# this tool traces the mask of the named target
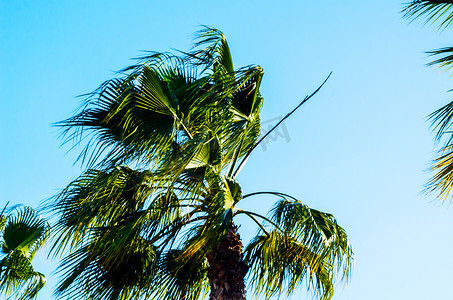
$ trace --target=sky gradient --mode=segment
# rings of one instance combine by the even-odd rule
[[[453,278],[453,214],[449,203],[441,204],[433,196],[421,193],[429,177],[427,170],[436,150],[426,116],[437,108],[451,100],[451,73],[423,66],[430,61],[424,51],[451,45],[453,28],[440,32],[433,26],[423,26],[422,21],[410,23],[401,17],[402,4],[397,1],[279,1],[164,1],[142,0],[120,1],[48,1],[0,0],[0,166],[0,208],[8,201],[36,206],[65,186],[82,171],[80,164],[74,164],[79,148],[68,152],[71,145],[61,146],[58,129],[51,124],[72,116],[81,101],[76,96],[89,92],[141,54],[140,50],[168,51],[172,49],[187,50],[200,23],[213,26],[226,33],[236,68],[253,63],[262,66],[265,73],[261,86],[264,102],[261,120],[269,122],[284,115],[315,89],[332,70],[332,77],[319,93],[284,123],[288,135],[271,140],[252,155],[239,177],[244,193],[266,190],[283,192],[295,196],[311,207],[334,214],[349,235],[355,254],[355,265],[351,280],[346,287],[338,285],[333,300],[399,300],[452,299],[453,291],[449,287]],[[48,283],[37,299],[50,299],[57,277],[51,274],[57,263],[45,260],[45,252],[36,257],[36,269],[48,275]],[[265,213],[277,198],[259,198],[245,202],[244,207]],[[245,242],[256,228],[245,222],[239,230]],[[311,299],[303,288],[289,299]]]

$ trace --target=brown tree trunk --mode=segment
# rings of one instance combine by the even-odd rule
[[[248,270],[248,266],[243,261],[242,247],[243,247],[239,234],[237,232],[237,227],[233,224],[230,230],[221,243],[219,243],[207,256],[209,264],[208,271],[208,275],[211,291],[209,300],[245,300],[245,276]]]

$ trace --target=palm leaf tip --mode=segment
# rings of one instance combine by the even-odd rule
[[[444,47],[446,48],[436,49],[438,50],[429,51],[426,53],[430,55],[428,56],[432,56],[441,57],[428,63],[427,62],[427,66],[431,66],[436,65],[440,68],[444,68],[448,70],[452,68],[453,60],[453,47]]]
[[[442,29],[450,26],[453,21],[453,14],[451,10],[453,6],[453,1],[449,0],[417,0],[405,4],[405,6],[402,11],[403,17],[408,19],[412,21],[419,18],[425,18],[425,24],[428,23],[434,24],[435,23],[439,23],[438,29]]]
[[[203,25],[201,29],[195,34],[194,50],[190,54],[191,58],[199,61],[198,64],[206,64],[205,69],[209,68],[212,66],[220,66],[228,74],[234,74],[234,68],[230,50],[226,38],[222,31],[210,26]]]

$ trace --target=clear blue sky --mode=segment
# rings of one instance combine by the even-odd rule
[[[419,22],[409,23],[401,18],[399,1],[277,1],[264,0],[236,1],[159,1],[155,0],[105,1],[46,1],[0,0],[0,167],[0,208],[8,201],[35,206],[61,189],[81,172],[80,165],[73,165],[77,151],[67,153],[69,147],[61,147],[58,132],[51,124],[71,116],[80,101],[75,96],[92,91],[103,81],[113,76],[112,72],[130,64],[129,58],[140,56],[140,50],[188,49],[193,33],[200,23],[220,28],[227,35],[236,67],[259,63],[266,73],[261,88],[265,101],[261,119],[269,120],[285,114],[310,92],[333,70],[332,77],[320,93],[285,123],[291,141],[281,138],[268,143],[266,151],[258,149],[251,158],[239,178],[245,192],[268,190],[285,192],[296,196],[314,208],[333,213],[349,235],[355,252],[355,266],[352,278],[346,288],[339,285],[333,300],[399,300],[452,299],[453,259],[453,212],[448,204],[442,205],[432,197],[421,194],[422,186],[430,177],[426,170],[435,150],[425,116],[453,98],[446,91],[452,88],[451,74],[423,66],[429,61],[424,51],[450,45],[453,40],[453,28],[441,33]],[[52,299],[51,292],[57,278],[50,275],[56,263],[46,261],[42,252],[36,259],[36,268],[49,275],[49,281],[39,300]],[[264,212],[271,203],[270,198],[246,202],[248,207]],[[256,230],[246,223],[240,229],[245,241]],[[303,289],[290,299],[311,299]]]

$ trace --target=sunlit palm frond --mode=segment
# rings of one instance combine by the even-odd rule
[[[234,68],[230,50],[224,34],[218,29],[208,26],[202,26],[204,27],[195,34],[196,40],[194,44],[194,48],[201,48],[203,49],[193,51],[189,54],[189,58],[194,59],[196,64],[204,65],[204,71],[214,66],[214,68],[217,66],[222,68],[224,72],[232,74],[234,73]]]
[[[436,142],[443,142],[443,145],[439,151],[438,156],[434,161],[430,169],[434,174],[425,187],[425,192],[436,194],[443,202],[451,197],[451,190],[453,186],[453,132],[451,128],[453,120],[453,103],[452,101],[429,115],[429,118],[432,122],[433,130],[436,134]]]
[[[245,249],[245,261],[253,268],[249,280],[255,288],[256,294],[264,294],[267,298],[285,291],[289,296],[305,279],[308,288],[322,299],[329,299],[333,296],[334,279],[337,272],[343,273],[343,277],[348,278],[351,270],[352,258],[352,251],[345,232],[336,222],[332,215],[312,209],[298,201],[279,193],[272,193],[284,198],[275,205],[270,219],[248,212],[244,212],[258,222],[252,215],[256,215],[265,221],[261,228],[260,232]]]
[[[33,272],[30,277],[22,295],[19,299],[20,300],[28,300],[37,297],[39,291],[43,288],[47,281],[45,275],[39,272]]]
[[[119,74],[136,76],[140,74],[143,67],[146,66],[159,71],[159,73],[163,73],[170,68],[178,68],[185,63],[184,59],[178,56],[168,52],[143,51],[145,54],[134,59],[137,63],[128,67],[124,68],[118,72]]]
[[[9,204],[9,200],[2,210],[0,214],[0,232],[3,232],[3,229],[7,222],[7,216],[5,215],[5,211],[7,207],[8,203]]]
[[[427,184],[425,188],[425,192],[433,193],[437,194],[438,198],[444,201],[448,199],[452,200],[452,196],[451,192],[453,187],[453,145],[449,145],[444,147],[439,151],[439,155],[434,161],[431,170],[434,174]]]
[[[229,174],[231,176],[238,160],[245,155],[256,142],[260,132],[260,122],[259,115],[262,104],[262,99],[259,90],[260,85],[263,74],[263,70],[259,67],[252,66],[239,71],[236,84],[237,88],[231,97],[231,109],[230,107],[231,116],[230,121],[223,136],[224,144],[224,161],[231,161]]]
[[[122,131],[121,124],[122,118],[117,111],[124,99],[124,92],[132,88],[130,81],[122,79],[113,79],[105,82],[95,91],[89,94],[82,105],[81,111],[74,116],[68,119],[57,123],[56,125],[62,128],[62,133],[65,143],[72,142],[73,147],[80,144],[82,140],[89,139],[85,147],[78,157],[83,163],[86,159],[90,167],[105,152],[110,154],[106,156],[115,157],[125,152],[123,145],[120,143],[122,135]]]
[[[114,220],[119,220],[124,219],[133,214],[136,214],[143,210],[144,205],[153,192],[152,179],[148,171],[136,171],[124,166],[114,168],[108,171],[88,170],[57,195],[54,201],[54,212],[61,216],[55,225],[54,241],[53,252],[58,253],[64,250],[66,246],[75,247],[88,238],[91,228],[109,225]]]
[[[2,237],[3,241],[2,246],[2,252],[5,254],[16,250],[21,251],[26,255],[32,259],[37,249],[45,243],[49,233],[49,226],[47,222],[39,216],[36,211],[29,207],[25,207],[7,217],[7,222],[2,233]]]
[[[436,141],[439,142],[445,138],[445,144],[447,145],[451,144],[453,136],[451,128],[453,124],[453,102],[450,102],[429,115],[428,118],[432,122],[433,130],[436,134]]]
[[[441,29],[450,26],[453,21],[453,0],[416,0],[406,4],[402,12],[404,13],[404,17],[413,20],[419,18],[425,18],[426,23],[433,23],[439,22],[439,28]]]
[[[339,225],[333,215],[310,208],[299,201],[285,198],[276,204],[272,212],[272,220],[274,221],[290,235],[305,244],[314,252],[323,256],[325,262],[331,264],[333,268],[342,273],[345,280],[349,277],[352,265],[352,250],[347,236],[344,229]]]
[[[198,131],[194,132],[192,138],[183,142],[170,150],[163,156],[161,164],[156,169],[156,174],[161,175],[167,174],[166,179],[175,180],[185,171],[189,169],[206,167],[208,166],[215,167],[221,164],[221,151],[220,142],[217,136],[207,127],[203,127]]]
[[[220,175],[212,174],[206,179],[210,182],[211,194],[202,200],[203,209],[203,213],[206,214],[204,221],[198,225],[191,228],[188,234],[188,238],[185,243],[186,247],[182,255],[182,259],[193,257],[199,255],[207,255],[227,234],[233,223],[233,210],[235,203],[241,195],[234,182],[228,181],[226,177]]]
[[[45,285],[46,280],[44,275],[34,270],[30,258],[25,255],[21,250],[15,250],[9,252],[0,262],[0,293],[4,293],[6,295],[12,295],[16,299],[22,300],[35,298],[40,289]]]
[[[63,279],[57,291],[60,296],[72,299],[87,299],[83,297],[94,299],[141,299],[150,295],[155,290],[163,288],[158,279],[165,275],[169,285],[165,289],[172,290],[171,286],[173,283],[173,293],[182,292],[181,282],[175,280],[173,276],[162,271],[158,265],[162,266],[160,255],[181,239],[180,233],[186,225],[203,219],[196,216],[201,210],[189,200],[180,200],[175,193],[166,191],[162,185],[154,185],[152,173],[135,171],[126,167],[118,167],[109,172],[89,171],[83,177],[78,179],[60,195],[59,210],[64,217],[57,224],[58,236],[62,237],[55,242],[56,251],[63,251],[66,241],[72,244],[73,253],[66,257],[59,269]],[[198,294],[200,290],[192,288],[190,294]]]
[[[31,262],[36,252],[46,241],[48,237],[50,227],[46,221],[39,217],[38,213],[30,207],[23,207],[7,216],[4,220],[6,221],[1,233],[3,258],[0,261],[0,293],[11,295],[17,299],[22,300],[36,298],[38,291],[45,285],[46,280],[44,275],[34,270]]]
[[[111,80],[105,83],[96,91],[89,96],[81,112],[75,116],[57,124],[64,129],[63,133],[66,137],[66,142],[73,141],[77,146],[83,138],[92,135],[91,139],[79,157],[83,160],[88,159],[88,166],[92,166],[104,154],[104,158],[100,161],[104,166],[109,161],[111,166],[116,164],[120,161],[130,160],[139,157],[147,157],[149,162],[159,156],[156,150],[165,150],[173,141],[176,129],[175,104],[166,91],[165,84],[156,72],[145,66],[140,74],[135,76]]]
[[[250,282],[255,289],[254,293],[258,295],[261,294],[268,298],[285,293],[288,295],[292,294],[299,284],[305,280],[307,281],[308,289],[313,289],[315,295],[318,295],[320,299],[330,299],[333,294],[333,288],[331,268],[328,264],[323,264],[321,258],[304,245],[293,238],[276,230],[272,230],[265,235],[259,235],[255,237],[247,247],[245,251],[245,260],[251,267]]]
[[[427,65],[431,66],[432,65],[438,65],[438,67],[447,69],[448,70],[452,68],[453,60],[453,47],[448,47],[439,49],[435,50],[426,52],[431,56],[441,57],[427,64]]]
[[[145,294],[157,271],[157,263],[159,255],[155,248],[139,238],[127,245],[118,246],[115,240],[106,241],[105,239],[81,248],[70,255],[64,260],[60,268],[60,272],[64,279],[57,288],[57,295],[70,299],[100,299],[139,299]],[[116,256],[111,255],[111,251],[117,251]],[[85,294],[80,292],[85,290]]]
[[[430,169],[434,174],[425,187],[425,192],[436,194],[442,201],[449,199],[451,200],[451,193],[453,178],[453,132],[451,128],[453,119],[453,102],[450,102],[429,115],[428,117],[432,124],[433,130],[436,134],[435,139],[437,143],[443,142],[443,144],[439,152]],[[423,17],[430,23],[439,23],[439,28],[445,28],[451,25],[453,21],[453,1],[449,0],[441,0],[437,1],[431,0],[425,0],[421,1],[413,1],[408,3],[404,11],[407,18],[412,19]],[[443,48],[427,52],[431,56],[439,57],[437,59],[427,64],[434,65],[448,69],[453,68],[453,46]]]

